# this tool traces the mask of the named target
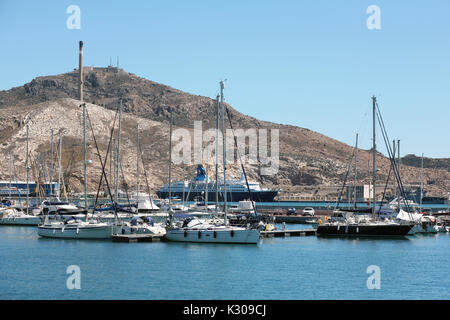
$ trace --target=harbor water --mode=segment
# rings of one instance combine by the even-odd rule
[[[410,236],[400,239],[362,238],[349,239],[339,238],[303,237],[265,238],[257,245],[196,244],[163,242],[149,243],[114,243],[109,241],[63,240],[38,238],[36,227],[23,227],[5,226],[0,228],[0,299],[184,299],[267,299],[271,300],[304,299],[450,299],[450,279],[448,275],[450,264],[450,234],[420,235]],[[78,266],[80,271],[80,289],[68,289],[67,282],[71,274],[67,274],[67,268],[72,265]],[[373,273],[367,272],[370,265],[379,267],[380,289],[368,289],[368,280]],[[288,225],[290,229],[306,228],[311,226],[299,225]]]

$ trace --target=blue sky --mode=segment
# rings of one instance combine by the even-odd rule
[[[130,72],[193,94],[216,97],[219,80],[227,78],[225,100],[241,112],[263,120],[305,127],[352,145],[357,131],[361,134],[360,147],[369,148],[371,144],[371,96],[376,94],[391,139],[400,139],[402,155],[410,153],[432,157],[450,157],[450,100],[447,95],[450,71],[450,1],[411,1],[343,0],[337,1],[196,1],[17,1],[1,0],[0,5],[1,72],[0,77],[0,91],[23,85],[37,76],[63,73],[77,68],[78,40],[84,40],[84,65],[107,66],[111,58],[120,57],[120,66]],[[66,27],[67,7],[73,4],[81,8],[81,30],[71,30]],[[369,30],[366,26],[368,5],[378,5],[381,11],[381,30]],[[380,151],[385,150],[379,138]]]

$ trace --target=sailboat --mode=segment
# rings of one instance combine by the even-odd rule
[[[46,215],[44,222],[38,226],[38,235],[42,237],[55,238],[78,239],[110,239],[115,227],[115,226],[109,223],[103,223],[92,219],[88,221],[84,221],[75,217],[70,217],[63,221],[50,221]]]
[[[38,226],[38,235],[42,237],[57,238],[84,239],[110,239],[112,234],[117,226],[114,222],[114,224],[104,222],[100,222],[94,219],[90,219],[86,211],[86,220],[83,221],[75,217],[71,217],[63,221],[50,221],[47,215],[43,223]],[[83,42],[80,40],[79,47],[79,101],[80,99],[83,115],[83,139],[84,171],[84,208],[88,211],[87,186],[87,162],[86,133],[86,128],[87,112],[86,105],[83,101],[83,67],[82,63],[83,59]],[[109,187],[104,167],[95,137],[91,121],[89,120],[91,130],[99,159],[102,166],[102,178],[104,175],[109,191]],[[122,106],[122,100],[120,103],[119,109],[121,112]],[[111,136],[113,131],[111,130]]]
[[[143,213],[157,211],[160,209],[154,202],[151,196],[148,194],[144,192],[133,192],[131,195],[131,200],[133,203],[136,210],[136,212]]]
[[[13,158],[10,152],[9,159],[10,166],[9,181],[9,189],[8,187],[9,195],[9,200],[3,200],[0,204],[0,225],[18,225],[22,226],[26,225],[37,226],[40,222],[40,218],[34,215],[21,211],[21,207],[20,201],[16,203],[16,202],[11,199],[12,183],[12,172],[14,166],[14,174],[16,177],[16,185],[18,185],[15,167],[13,162]],[[19,200],[20,198],[20,192],[19,194]]]
[[[173,241],[188,242],[211,243],[229,243],[252,244],[258,244],[260,233],[259,229],[251,229],[244,227],[231,226],[228,222],[227,215],[227,197],[224,197],[224,207],[223,220],[219,219],[214,222],[192,217],[174,223],[172,220],[172,211],[170,207],[170,195],[169,198],[169,217],[168,224],[166,228],[166,239]],[[224,181],[226,181],[226,145],[224,132],[225,130],[225,117],[223,103],[223,94],[224,84],[222,80],[220,83],[220,103],[222,114],[223,153]],[[169,194],[171,191],[170,185],[171,180],[172,124],[172,113],[171,116],[170,126],[169,179]],[[226,194],[226,184],[224,184],[224,194]]]
[[[68,218],[62,221],[54,221],[50,220],[48,214],[42,223],[38,225],[38,235],[42,237],[53,238],[80,239],[110,239],[115,227],[114,224],[104,222],[100,222],[95,219],[88,220],[88,216],[86,211],[86,220],[84,221],[74,216]],[[83,102],[82,106],[83,110],[83,131],[84,153],[84,174],[85,178],[84,191],[85,195],[87,194],[86,173],[86,163],[87,165],[86,157],[86,106]],[[85,197],[85,206],[87,209],[87,197]]]
[[[131,194],[131,201],[133,204],[133,210],[140,213],[145,213],[157,211],[160,209],[154,202],[150,194],[150,190],[148,182],[146,170],[145,168],[143,156],[141,150],[139,135],[139,124],[136,128],[137,136],[137,140],[136,147],[137,151],[136,166],[136,191]],[[147,188],[147,193],[140,191],[140,163],[142,160],[142,165],[144,172],[145,179]]]
[[[31,215],[10,207],[5,208],[0,208],[0,225],[6,225],[33,226],[37,226],[41,222],[41,218],[38,216]]]
[[[422,155],[421,171],[420,198],[420,204],[418,205],[411,200],[401,198],[401,200],[395,199],[389,203],[394,206],[399,207],[397,216],[395,217],[399,220],[406,221],[410,221],[416,225],[411,229],[410,234],[421,233],[437,233],[439,230],[436,223],[436,218],[431,215],[427,215],[423,213],[422,201],[423,193],[423,153]],[[396,203],[400,203],[400,200],[407,206],[406,211],[411,207],[413,212],[407,212]],[[415,209],[419,206],[419,210]]]
[[[348,214],[342,219],[334,220],[332,219],[324,223],[320,223],[317,228],[317,235],[322,236],[400,236],[404,236],[408,234],[415,224],[408,221],[402,221],[398,222],[387,220],[379,220],[375,219],[376,209],[376,194],[375,190],[376,182],[376,118],[376,97],[372,97],[373,105],[373,176],[372,217]],[[396,169],[395,164],[393,169]]]
[[[164,235],[166,232],[165,228],[159,223],[155,223],[151,217],[147,216],[135,216],[128,222],[123,222],[120,228],[117,228],[116,232],[123,234],[145,234]]]
[[[137,201],[130,206],[120,206],[124,209],[135,213],[144,212],[137,215],[133,215],[129,221],[122,220],[121,224],[116,224],[118,227],[115,234],[130,235],[142,234],[153,235],[164,235],[166,231],[162,223],[155,223],[152,217],[154,214],[148,212],[153,212],[159,210],[159,209],[154,203],[149,193],[141,193],[139,187],[140,186],[139,163],[142,160],[147,186],[147,191],[150,192],[143,159],[140,149],[139,134],[139,128],[137,125],[137,172],[136,176],[137,180],[136,192],[133,193],[131,197],[131,201]],[[120,163],[120,156],[117,161]],[[115,208],[117,208],[117,204],[115,204]],[[166,213],[162,216],[165,217]],[[119,151],[119,156],[120,154],[120,148]]]

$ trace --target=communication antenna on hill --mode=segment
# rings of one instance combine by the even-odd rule
[[[119,56],[117,56],[117,69],[119,69]]]
[[[110,61],[109,66],[112,66],[112,57],[110,55]]]

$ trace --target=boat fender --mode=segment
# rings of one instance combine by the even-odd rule
[[[265,231],[268,231],[269,227],[267,223],[265,226]]]
[[[231,237],[234,237],[234,230],[231,230],[230,235],[231,233]]]
[[[319,224],[322,224],[322,219],[319,219]]]
[[[186,238],[188,234],[186,230],[184,232],[184,237]]]
[[[217,238],[217,233],[215,230],[213,233],[214,238]]]
[[[200,240],[201,236],[201,231],[199,231],[198,233],[198,237]]]

